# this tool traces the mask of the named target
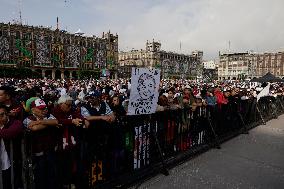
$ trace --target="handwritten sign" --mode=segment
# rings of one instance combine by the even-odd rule
[[[128,108],[128,115],[132,115],[149,114],[153,113],[156,111],[158,99],[158,92],[160,81],[160,70],[156,69],[140,68],[132,68],[131,84],[130,99],[129,105]]]

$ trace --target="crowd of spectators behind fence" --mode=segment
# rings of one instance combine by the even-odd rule
[[[43,189],[58,188],[63,188],[69,184],[73,184],[78,188],[85,188],[82,185],[84,178],[84,171],[78,147],[81,141],[80,133],[86,130],[91,130],[97,125],[105,126],[105,124],[114,122],[121,117],[127,115],[127,107],[129,100],[131,85],[131,81],[126,79],[108,80],[99,81],[94,79],[86,80],[65,80],[0,78],[0,137],[1,143],[0,148],[3,185],[5,189],[11,188],[10,182],[11,166],[13,165],[15,172],[15,188],[21,188],[23,184],[22,177],[21,143],[20,142],[24,132],[32,134],[31,143],[31,154],[34,168],[33,172],[35,184],[35,188]],[[207,106],[210,108],[217,108],[229,103],[255,98],[260,91],[266,86],[264,84],[235,81],[221,81],[207,82],[184,80],[165,79],[160,81],[159,97],[157,111],[174,110],[182,108],[189,108],[193,111],[199,106]],[[284,90],[284,85],[280,83],[273,83],[270,87],[270,96],[283,95]],[[10,151],[9,142],[13,141],[14,146],[13,151],[13,160],[10,159]],[[93,132],[89,132],[90,139]]]

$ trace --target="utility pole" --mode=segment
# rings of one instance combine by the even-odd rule
[[[22,4],[22,0],[18,0],[18,4],[19,16],[19,24],[22,25],[22,9],[21,11]]]
[[[57,16],[57,28],[56,28],[58,31],[59,27],[59,18]]]

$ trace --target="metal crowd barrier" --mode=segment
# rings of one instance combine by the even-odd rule
[[[248,134],[250,129],[271,119],[275,118],[284,112],[284,98],[281,96],[276,98],[270,97],[263,97],[257,103],[256,99],[241,100],[236,103],[213,107],[199,107],[194,111],[183,109],[160,112],[150,115],[128,116],[120,119],[116,125],[116,129],[120,130],[121,134],[114,132],[120,136],[116,139],[123,143],[120,147],[111,149],[112,159],[115,163],[110,164],[109,170],[102,168],[101,177],[96,174],[90,175],[91,182],[89,182],[91,188],[103,188],[126,187],[139,180],[160,172],[166,175],[168,174],[167,169],[196,154],[200,153],[213,147],[220,148],[220,142],[227,140],[239,134]],[[99,160],[100,163],[93,167],[107,166],[109,162],[104,162],[104,160]],[[119,157],[116,153],[120,154]]]
[[[80,160],[84,166],[82,173],[82,178],[83,186],[87,188],[125,188],[146,178],[159,172],[168,175],[168,169],[186,160],[211,148],[221,148],[221,142],[229,139],[239,134],[248,133],[250,129],[271,119],[275,118],[284,112],[284,97],[280,96],[276,98],[270,97],[263,97],[258,102],[254,99],[242,100],[222,106],[198,106],[195,111],[188,109],[168,110],[149,115],[127,116],[118,118],[115,123],[89,130],[85,133],[82,133],[80,147]],[[27,189],[32,189],[34,176],[32,175],[33,167],[30,149],[22,148],[23,164],[23,186]],[[27,134],[25,138],[25,148],[30,142]]]

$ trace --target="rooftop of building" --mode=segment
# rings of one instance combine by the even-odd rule
[[[42,26],[44,25],[36,26],[28,25],[17,23],[9,23],[11,22],[6,23],[0,22],[0,27],[2,26],[19,28],[20,27],[27,29],[34,30],[39,30],[47,32],[59,32],[63,34],[74,36],[79,36],[83,38],[90,38],[95,39],[99,38],[102,39],[107,38],[108,34],[111,37],[116,36],[114,37],[118,37],[118,35],[116,33],[115,35],[113,34],[109,31],[106,33],[103,32],[102,35],[102,37],[94,36],[96,35],[88,36],[83,32],[82,32],[79,28],[77,32],[71,33],[66,30],[62,29],[57,29],[59,28],[53,29],[52,26]],[[78,32],[79,31],[81,32]]]

